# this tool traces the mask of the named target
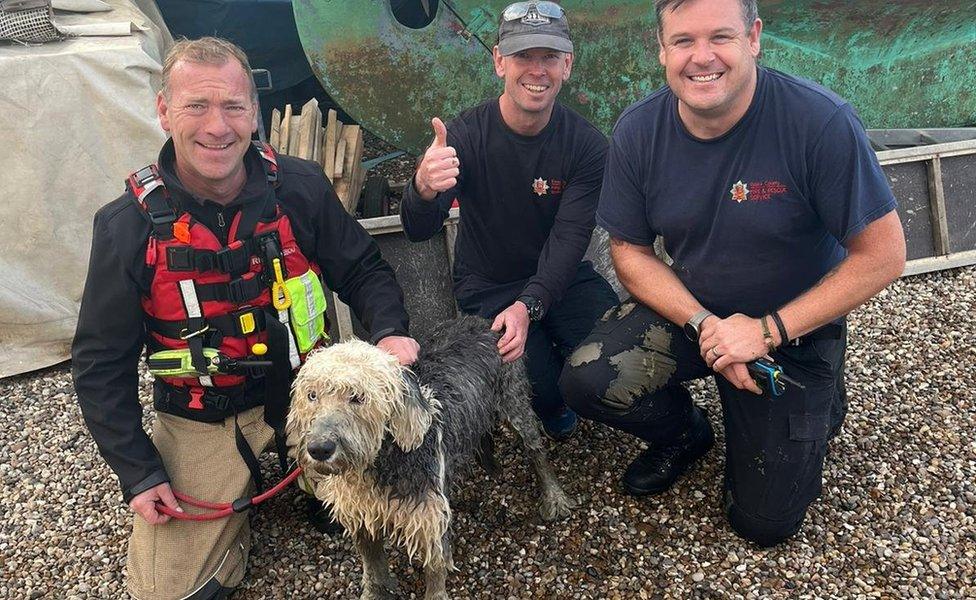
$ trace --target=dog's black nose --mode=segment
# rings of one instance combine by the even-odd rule
[[[327,461],[332,457],[336,449],[336,443],[331,440],[312,441],[308,447],[308,454],[314,459],[320,461]]]

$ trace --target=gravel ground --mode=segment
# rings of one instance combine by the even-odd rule
[[[478,472],[458,491],[455,507],[457,573],[448,581],[451,596],[479,598],[976,598],[976,443],[969,434],[976,428],[976,312],[976,267],[902,279],[852,316],[848,377],[851,410],[841,435],[833,441],[825,470],[825,496],[813,505],[800,535],[781,547],[761,551],[732,535],[718,506],[722,453],[713,449],[701,465],[660,498],[634,499],[621,492],[617,477],[641,447],[632,439],[601,426],[585,424],[572,440],[550,449],[559,476],[582,506],[572,519],[544,526],[536,516],[533,484],[509,435],[504,436],[497,449],[506,472],[495,482]],[[129,514],[121,503],[115,479],[98,456],[81,420],[66,365],[0,381],[0,517],[0,598],[121,598]],[[350,542],[346,538],[330,539],[307,528],[299,514],[300,494],[291,488],[255,514],[255,544],[249,576],[235,599],[357,597],[361,567]],[[422,597],[422,574],[395,552],[392,563],[406,597]],[[696,397],[709,408],[721,443],[721,424],[714,386],[695,385]]]

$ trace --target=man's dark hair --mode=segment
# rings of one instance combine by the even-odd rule
[[[672,12],[689,0],[654,0],[654,5],[657,22],[657,28],[658,38],[662,33],[662,15],[665,10]],[[747,28],[751,27],[754,22],[758,17],[757,0],[739,0],[740,5],[744,22]]]

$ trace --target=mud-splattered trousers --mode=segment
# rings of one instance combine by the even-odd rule
[[[657,447],[681,443],[701,416],[683,382],[714,375],[721,401],[726,444],[725,505],[731,525],[740,535],[767,547],[784,540],[798,532],[809,504],[820,495],[822,471],[828,439],[836,433],[846,413],[846,397],[843,379],[846,327],[833,326],[792,346],[784,346],[771,355],[788,376],[806,385],[805,391],[791,386],[777,398],[738,390],[723,377],[710,370],[700,356],[698,344],[688,339],[680,328],[641,304],[629,299],[606,314],[570,358],[559,384],[566,402],[580,415],[634,435]]]
[[[554,416],[566,406],[559,390],[558,382],[567,358],[589,333],[601,315],[618,303],[619,299],[608,282],[587,263],[582,263],[574,279],[560,300],[552,304],[541,321],[530,323],[525,349],[525,363],[532,389],[532,408],[540,418],[545,419]],[[491,309],[503,303],[506,307],[511,303],[508,299],[518,293],[517,289],[501,286],[493,289],[488,289],[479,294],[457,299],[459,308],[466,314],[475,314],[491,320],[501,311]],[[498,298],[504,298],[504,302],[499,303]]]

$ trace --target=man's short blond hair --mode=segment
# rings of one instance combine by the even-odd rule
[[[164,60],[162,74],[162,92],[165,98],[170,98],[170,76],[173,68],[180,61],[198,64],[222,66],[231,60],[236,60],[242,68],[249,82],[251,100],[257,102],[257,91],[251,73],[251,68],[246,55],[241,48],[229,41],[220,38],[208,36],[192,40],[184,38],[179,39],[167,54]]]

